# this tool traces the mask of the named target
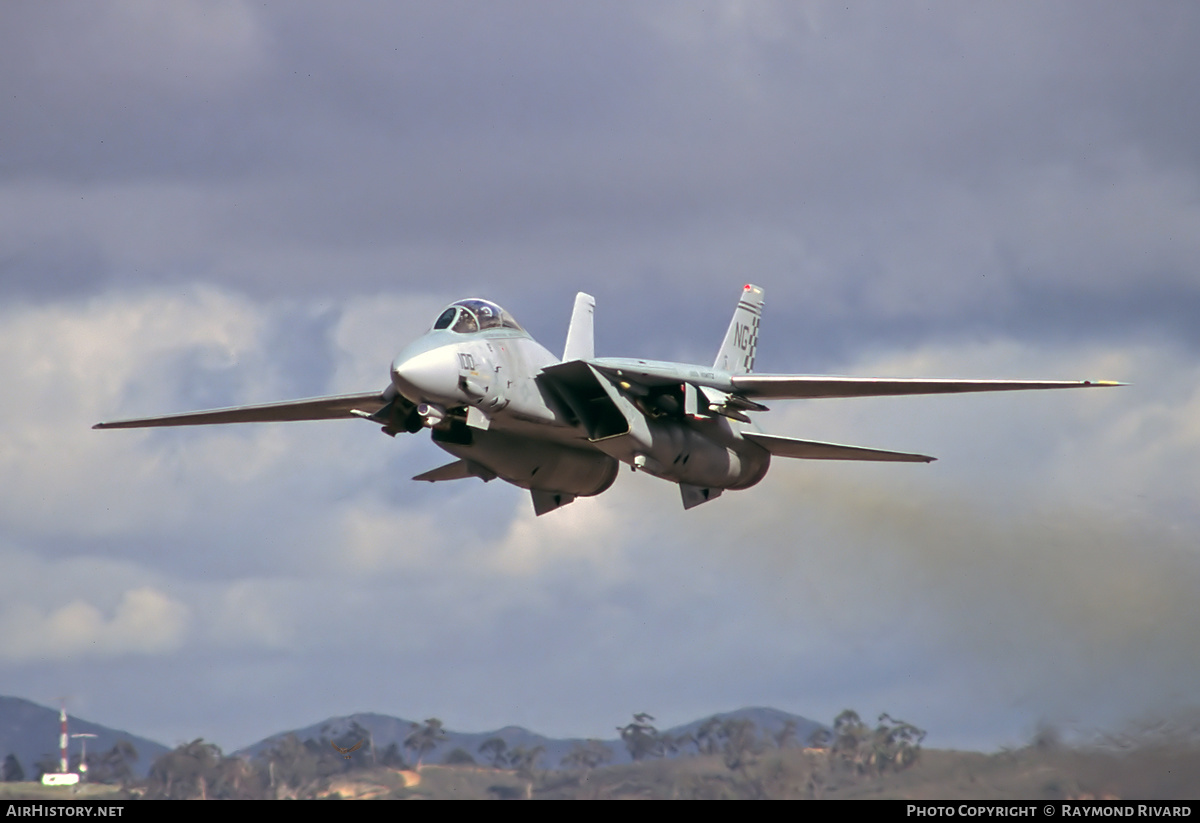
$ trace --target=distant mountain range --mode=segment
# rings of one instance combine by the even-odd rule
[[[411,755],[403,750],[403,743],[414,727],[413,721],[371,713],[360,713],[347,716],[335,717],[307,727],[279,733],[236,752],[238,756],[252,757],[270,748],[290,734],[295,734],[299,740],[339,740],[344,745],[350,745],[349,738],[363,733],[354,731],[356,726],[369,735],[377,752],[382,752],[394,742],[408,760]],[[486,764],[489,759],[478,751],[482,743],[492,738],[501,738],[509,751],[519,746],[528,750],[538,746],[543,747],[542,768],[556,768],[575,745],[587,742],[584,738],[549,738],[518,726],[509,726],[497,730],[477,733],[466,733],[445,729],[446,739],[424,757],[425,763],[439,763],[452,751],[461,748],[481,764]],[[747,719],[754,723],[760,736],[778,734],[790,720],[795,726],[793,745],[804,745],[815,731],[829,727],[803,717],[769,708],[745,708],[736,711],[714,715],[718,720]],[[632,759],[619,736],[601,741],[611,749],[613,754],[612,764],[628,763]],[[677,739],[695,733],[709,718],[701,719],[660,731]],[[687,747],[682,753],[694,753],[694,747]]]
[[[46,754],[58,759],[59,743],[59,711],[21,698],[0,696],[0,761],[10,753],[16,755],[28,779],[32,779],[35,764]],[[377,752],[382,752],[393,742],[403,753],[403,742],[413,729],[414,721],[372,713],[361,713],[333,718],[307,727],[278,733],[232,754],[248,758],[270,748],[292,733],[301,740],[332,741],[363,731],[370,737]],[[447,739],[424,756],[425,763],[439,763],[454,749],[462,749],[483,765],[489,761],[479,750],[481,743],[492,738],[501,738],[509,751],[520,746],[528,750],[540,746],[545,750],[540,763],[543,768],[556,768],[575,745],[587,742],[582,738],[549,738],[520,727],[508,726],[494,731],[467,733],[445,729]],[[155,760],[171,748],[148,739],[69,715],[69,734],[90,733],[98,736],[88,740],[88,751],[101,752],[109,750],[121,739],[130,741],[140,755],[133,769],[143,778]],[[828,727],[803,717],[768,708],[746,708],[714,716],[719,720],[744,719],[754,722],[760,736],[778,734],[790,720],[795,726],[794,742],[803,745],[815,731]],[[629,762],[630,757],[622,741],[616,736],[602,741],[612,750],[614,764]],[[709,718],[659,731],[677,738],[695,733]],[[71,740],[71,755],[78,755],[80,740]]]

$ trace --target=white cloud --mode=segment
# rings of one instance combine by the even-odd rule
[[[370,500],[344,507],[335,517],[336,526],[330,529],[328,563],[358,576],[398,575],[413,571],[424,571],[447,564],[447,552],[454,548],[462,551],[459,534],[445,522],[449,514],[445,506],[437,506],[435,511],[424,511],[386,506]]]
[[[9,384],[0,403],[0,413],[8,423],[0,437],[1,514],[10,526],[25,525],[53,531],[61,527],[94,533],[139,523],[168,520],[191,508],[169,481],[181,470],[167,448],[146,448],[150,437],[144,432],[115,437],[90,429],[100,419],[181,411],[177,397],[203,390],[203,382],[227,385],[231,379],[245,387],[245,401],[257,399],[259,391],[270,391],[271,375],[263,371],[258,345],[265,324],[261,309],[224,292],[199,287],[182,295],[159,292],[136,297],[30,307],[17,304],[0,314],[0,362]],[[257,454],[243,441],[236,460],[217,461],[216,469],[228,474],[231,466],[247,467],[252,474],[256,460],[271,460],[270,436]]]
[[[0,549],[0,631],[0,658],[11,663],[129,655],[157,655],[177,651],[186,639],[192,617],[185,598],[169,580],[136,564],[102,556],[75,553],[55,558],[9,545]]]
[[[619,500],[600,497],[578,499],[553,513],[537,517],[526,499],[505,533],[489,553],[488,567],[496,572],[516,577],[532,577],[553,568],[567,566],[592,577],[595,583],[629,579],[633,575],[623,545],[621,522],[634,511],[623,509]]]
[[[26,603],[7,603],[0,612],[0,656],[9,661],[73,660],[82,657],[111,657],[132,654],[157,654],[174,651],[182,644],[188,624],[188,609],[162,592],[149,587],[125,590],[110,616],[87,600],[75,599],[50,611],[43,611]]]
[[[419,292],[415,294],[382,293],[368,296],[354,295],[341,304],[338,323],[333,335],[338,357],[337,370],[333,380],[335,391],[364,391],[376,386],[383,388],[387,381],[390,363],[402,348],[429,329],[441,308],[462,295],[450,297]]]
[[[308,587],[294,579],[244,578],[226,583],[201,587],[209,594],[200,598],[208,607],[201,612],[205,622],[204,633],[209,642],[223,648],[246,648],[296,651],[305,640],[299,618],[305,609],[319,606],[334,613],[340,608],[336,602],[314,603],[306,595]]]

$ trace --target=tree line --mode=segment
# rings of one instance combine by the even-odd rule
[[[316,796],[338,775],[381,767],[420,771],[429,756],[449,739],[441,719],[433,718],[412,725],[404,739],[377,750],[371,732],[355,721],[335,736],[327,725],[317,737],[301,741],[294,733],[279,739],[251,759],[224,754],[218,746],[198,738],[156,758],[144,780],[137,780],[132,769],[138,753],[128,741],[121,741],[107,752],[88,753],[88,781],[122,786],[132,795],[155,799],[295,798]],[[719,756],[727,769],[758,793],[752,786],[751,769],[767,751],[802,747],[794,720],[771,733],[746,718],[709,718],[691,732],[678,735],[656,729],[651,714],[638,713],[616,731],[634,763],[681,756]],[[872,728],[855,711],[847,710],[838,715],[830,729],[820,729],[805,742],[810,750],[821,753],[829,771],[875,776],[910,767],[917,761],[925,731],[883,713]],[[528,782],[530,794],[535,776],[550,773],[542,764],[546,754],[544,746],[511,746],[498,735],[484,740],[473,753],[459,746],[442,756],[442,765],[481,767],[514,772]],[[613,747],[599,739],[577,742],[561,760],[558,771],[584,775],[615,760]],[[11,753],[3,762],[4,781],[26,779],[21,765]],[[35,766],[35,781],[44,772],[57,770],[57,761],[47,754]]]

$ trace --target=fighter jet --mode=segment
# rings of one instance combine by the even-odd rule
[[[902,378],[757,374],[753,372],[764,291],[748,283],[743,289],[713,366],[636,359],[595,357],[593,331],[594,297],[577,294],[561,360],[533,339],[506,310],[488,300],[473,298],[453,302],[438,315],[428,332],[401,351],[391,364],[389,383],[382,391],[324,397],[98,423],[100,429],[353,418],[372,421],[390,436],[429,429],[433,442],[457,459],[412,478],[419,481],[437,482],[475,477],[487,482],[498,478],[530,491],[536,515],[546,514],[581,497],[601,494],[613,484],[621,464],[677,484],[686,510],[733,490],[752,487],[765,477],[773,457],[828,460],[931,462],[930,456],[799,439],[762,432],[749,415],[766,411],[765,400],[929,394],[1123,385],[1108,381],[1034,381]]]

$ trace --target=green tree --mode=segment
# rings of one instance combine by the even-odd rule
[[[507,753],[507,744],[501,737],[491,737],[481,743],[478,750],[482,754],[490,759],[492,764],[493,768],[500,769],[505,768],[508,762]]]
[[[305,797],[313,793],[322,776],[319,756],[313,749],[301,742],[295,734],[290,734],[277,742],[260,757],[260,774],[273,797]]]
[[[126,786],[136,781],[132,766],[138,759],[138,753],[130,741],[122,739],[106,752],[89,753],[87,758],[88,766],[88,778],[90,782],[117,784]]]
[[[251,763],[239,757],[223,756],[217,763],[212,784],[212,796],[216,799],[262,799],[266,797],[264,784]]]
[[[405,749],[411,749],[417,753],[416,770],[420,771],[424,756],[434,749],[448,738],[444,730],[442,721],[436,718],[429,718],[422,724],[411,723],[412,732],[405,738],[404,745]]]
[[[2,779],[6,782],[19,782],[25,779],[24,771],[18,759],[15,754],[11,753],[6,756],[3,765]]]
[[[886,713],[881,714],[874,729],[869,728],[856,713],[846,709],[834,721],[831,757],[833,762],[846,769],[852,769],[861,774],[877,776],[888,770],[897,771],[907,768],[917,761],[921,745],[926,733],[912,724],[892,718]]]
[[[450,766],[471,766],[476,765],[476,761],[470,753],[461,747],[456,747],[448,753],[443,759],[443,764]]]
[[[721,741],[721,749],[726,766],[732,771],[745,771],[747,767],[755,762],[755,756],[761,749],[757,735],[757,725],[749,718],[728,718],[722,723],[719,734]]]
[[[540,745],[529,748],[520,745],[510,750],[508,757],[510,765],[515,769],[518,775],[526,781],[525,792],[525,799],[532,799],[535,774],[538,762],[544,754],[544,747]]]
[[[868,767],[878,773],[888,769],[900,771],[913,765],[919,757],[920,747],[927,733],[909,723],[891,718],[886,712],[880,715],[878,725],[872,734]]]
[[[147,799],[209,799],[209,787],[218,779],[218,766],[222,758],[221,750],[214,744],[204,742],[202,738],[198,738],[190,743],[182,745],[160,757],[151,767],[147,783]]]
[[[663,753],[662,743],[658,730],[648,721],[653,721],[654,717],[646,713],[638,713],[633,716],[633,722],[617,729],[633,761],[639,761],[648,757],[661,757]]]
[[[788,748],[794,744],[796,740],[797,723],[794,720],[788,719],[780,730],[773,735],[773,739],[777,748],[782,749]]]
[[[721,720],[714,715],[702,723],[695,733],[693,737],[698,753],[705,755],[712,755],[720,751],[721,744],[720,740]]]
[[[835,718],[831,746],[831,758],[844,768],[860,769],[863,749],[870,736],[870,730],[854,710],[846,709]]]
[[[406,764],[397,743],[393,741],[385,748],[380,757],[380,763],[388,768],[401,769],[408,768]]]
[[[544,746],[540,745],[529,748],[519,745],[511,750],[509,754],[509,763],[516,770],[518,774],[531,781],[538,763],[543,756],[545,751]]]
[[[571,751],[562,759],[562,765],[570,769],[578,769],[586,772],[591,770],[611,761],[613,757],[612,749],[600,740],[590,739],[583,743],[576,742]]]

